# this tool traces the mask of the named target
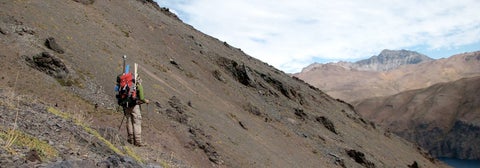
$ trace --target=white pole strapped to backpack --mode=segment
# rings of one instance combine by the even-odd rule
[[[133,91],[135,92],[137,91],[138,77],[137,68],[138,70],[138,64],[136,63],[134,63],[134,82],[135,82],[132,87],[133,87]],[[138,96],[137,94],[136,96]]]
[[[138,64],[136,63],[134,63],[134,78],[136,84],[137,82],[138,76],[138,72],[137,74],[138,70],[137,72]]]

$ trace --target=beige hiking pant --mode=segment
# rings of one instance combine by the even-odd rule
[[[142,118],[139,104],[134,106],[126,109],[126,114],[127,124],[126,124],[128,136],[129,139],[134,138],[132,139],[136,142],[141,142],[141,129]]]

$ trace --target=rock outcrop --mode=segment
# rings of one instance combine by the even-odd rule
[[[46,73],[46,74],[56,78],[60,78],[61,79],[66,77],[69,72],[69,71],[66,66],[61,59],[58,58],[47,52],[42,52],[42,53],[35,55],[31,58],[25,55],[25,59],[30,65],[31,66],[40,71]]]

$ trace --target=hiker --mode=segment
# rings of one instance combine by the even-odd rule
[[[141,132],[142,128],[141,129],[142,118],[141,114],[140,105],[145,103],[148,104],[149,102],[148,100],[144,98],[143,89],[142,85],[141,84],[141,79],[137,79],[136,85],[138,98],[135,103],[135,105],[128,107],[127,106],[125,110],[125,114],[127,121],[127,129],[128,137],[127,142],[136,146],[146,146],[146,145],[142,140],[141,136]]]
[[[132,77],[132,73],[128,72],[128,66],[126,66],[126,71],[122,74],[117,77],[117,84],[116,89],[118,92],[117,96],[118,104],[123,107],[124,112],[124,116],[127,120],[126,125],[128,136],[127,142],[136,146],[146,146],[146,143],[143,142],[141,136],[141,129],[142,118],[141,114],[140,105],[145,103],[148,104],[149,102],[144,95],[143,87],[141,83],[142,81],[136,72],[136,64],[135,66],[135,78]]]

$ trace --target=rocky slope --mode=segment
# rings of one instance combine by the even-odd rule
[[[390,59],[390,61],[373,57],[369,59],[356,62],[360,68],[356,68],[349,63],[342,62],[338,63],[318,64],[312,65],[306,68],[301,72],[293,75],[321,89],[331,96],[350,102],[359,101],[368,98],[386,96],[409,90],[424,88],[440,82],[448,82],[457,80],[466,77],[472,77],[480,74],[480,51],[475,52],[458,54],[445,59],[431,61],[426,57],[419,55],[412,57],[403,57],[406,59],[395,59],[401,56]],[[402,65],[396,68],[385,71],[372,71],[373,69],[366,70],[361,68],[374,67],[379,67],[374,69],[380,70],[387,67],[391,67],[389,62],[402,62],[406,63],[411,62],[416,62],[419,60],[425,60],[415,64]],[[360,65],[359,62],[388,62],[383,66],[376,64],[366,64]],[[397,51],[399,55],[409,53],[415,56],[414,52],[401,51]],[[381,53],[385,53],[383,58],[389,58],[390,51],[386,50]],[[385,60],[383,61],[372,61],[374,60]]]
[[[362,119],[349,104],[332,98],[323,92],[270,66],[245,54],[241,50],[202,33],[183,23],[173,14],[149,0],[54,0],[48,1],[22,0],[0,2],[0,68],[0,94],[2,98],[0,104],[1,119],[0,128],[0,165],[15,167],[225,167],[322,167],[403,167],[409,166],[432,167],[444,167],[444,165],[433,159],[418,147]],[[140,72],[147,94],[152,103],[148,106],[143,105],[143,132],[147,147],[137,148],[125,143],[125,130],[121,127],[122,115],[115,105],[113,87],[116,77],[122,70],[121,56],[127,55],[129,64],[140,63]]]
[[[467,78],[452,82],[436,84],[427,88],[403,92],[395,95],[386,97],[369,99],[360,102],[356,107],[357,111],[367,118],[388,128],[395,133],[405,138],[415,142],[427,149],[435,156],[440,157],[451,157],[465,159],[480,159],[480,118],[480,75],[479,77]]]

